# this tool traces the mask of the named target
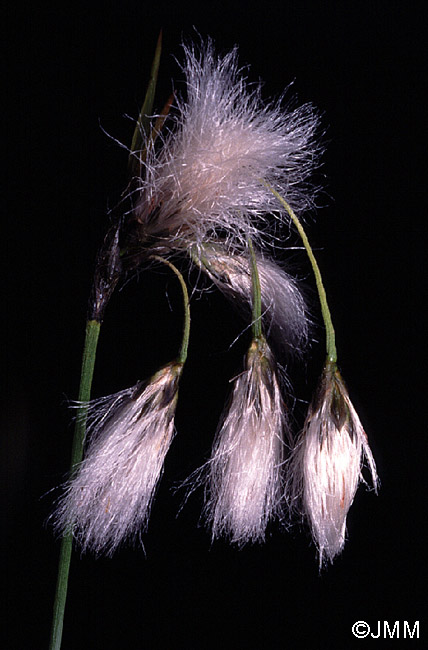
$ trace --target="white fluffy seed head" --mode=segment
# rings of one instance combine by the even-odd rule
[[[256,259],[261,292],[263,328],[267,335],[282,352],[301,353],[307,345],[309,324],[309,319],[304,299],[296,281],[273,261],[258,253]],[[232,255],[228,253],[227,248],[216,245],[200,246],[198,252],[195,256],[198,264],[225,295],[235,303],[238,298],[238,306],[244,306],[250,313],[252,298],[252,286],[250,262],[246,251],[236,252]]]
[[[214,538],[224,535],[240,546],[248,542],[264,541],[267,522],[279,514],[282,491],[282,470],[284,443],[282,437],[285,424],[284,408],[271,352],[264,340],[253,341],[248,353],[245,371],[236,378],[230,402],[214,443],[211,459],[207,465],[207,484],[205,514]]]
[[[257,239],[264,227],[265,215],[273,212],[281,216],[277,200],[261,179],[275,187],[295,209],[301,211],[312,204],[314,192],[307,180],[317,162],[320,148],[315,138],[319,119],[309,103],[294,109],[286,108],[281,100],[267,105],[261,100],[260,84],[249,86],[237,61],[237,47],[223,57],[216,55],[212,42],[208,40],[199,51],[194,46],[184,47],[186,59],[182,69],[186,79],[187,99],[177,98],[177,112],[171,116],[169,133],[158,137],[163,146],[157,151],[149,147],[143,177],[139,179],[141,191],[134,215],[141,226],[142,238],[151,241],[161,240],[175,248],[186,247],[188,240],[202,242],[219,236],[224,237],[232,244],[237,241],[245,245],[247,236]]]
[[[158,372],[144,387],[142,384],[95,402],[91,409],[90,439],[85,456],[75,475],[70,481],[54,515],[57,529],[64,533],[70,530],[84,551],[90,550],[98,554],[111,555],[124,540],[136,540],[146,528],[156,487],[162,472],[164,460],[174,434],[174,419],[179,379],[182,369],[182,364],[169,364]]]
[[[345,541],[347,515],[354,498],[359,482],[364,480],[362,476],[362,469],[365,459],[368,464],[374,489],[377,490],[378,480],[374,459],[363,426],[351,402],[345,385],[335,365],[327,364],[323,374],[317,394],[309,409],[303,433],[295,449],[290,469],[292,488],[292,498],[300,501],[304,513],[309,520],[314,540],[319,551],[320,567],[324,561],[331,561],[342,551]]]

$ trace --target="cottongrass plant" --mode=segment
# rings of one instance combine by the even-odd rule
[[[311,174],[318,165],[322,149],[317,138],[320,118],[311,105],[296,106],[284,100],[262,102],[260,82],[251,86],[237,60],[237,49],[218,57],[211,40],[184,47],[186,95],[174,94],[157,117],[152,113],[161,46],[159,38],[147,91],[130,149],[129,166],[132,176],[126,197],[131,208],[112,223],[97,260],[90,301],[79,394],[80,405],[72,451],[71,476],[56,510],[57,527],[63,532],[50,650],[59,650],[73,538],[85,550],[111,555],[125,540],[136,540],[145,529],[166,454],[173,439],[178,385],[187,353],[190,318],[186,284],[171,259],[185,259],[200,270],[230,299],[251,314],[251,341],[243,372],[235,378],[231,398],[219,426],[209,462],[190,478],[191,488],[203,481],[206,495],[204,512],[213,537],[225,536],[237,545],[264,540],[268,522],[282,516],[284,501],[284,472],[289,426],[277,369],[292,352],[299,358],[305,353],[310,319],[298,284],[271,257],[281,238],[288,237],[293,223],[300,235],[314,271],[326,332],[327,359],[319,390],[309,410],[304,430],[288,463],[288,501],[308,518],[321,561],[334,558],[344,545],[347,514],[360,481],[363,459],[367,459],[375,488],[377,484],[375,465],[364,431],[339,374],[334,331],[319,268],[297,214],[314,206],[317,187],[311,186]],[[135,270],[148,268],[155,261],[166,263],[177,274],[184,292],[185,321],[181,354],[147,382],[89,404],[98,337],[107,304],[117,284]],[[88,413],[90,426],[85,438]]]

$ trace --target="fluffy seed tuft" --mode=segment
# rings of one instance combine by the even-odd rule
[[[264,541],[267,523],[279,514],[280,504],[283,494],[281,477],[284,447],[282,435],[285,425],[285,414],[272,355],[265,340],[253,341],[248,353],[245,371],[236,378],[230,402],[214,443],[211,459],[207,465],[207,498],[205,514],[214,538],[224,535],[240,546],[248,542]]]
[[[258,253],[256,259],[260,286],[264,327],[269,339],[274,341],[281,352],[292,353],[301,353],[306,347],[308,338],[309,320],[304,299],[296,281],[282,269],[272,260]],[[230,255],[225,247],[215,246],[205,246],[200,248],[196,258],[199,264],[219,289],[236,305],[243,306],[250,312],[251,300],[251,271],[248,257],[244,251]]]
[[[177,98],[177,112],[171,117],[169,133],[158,136],[163,145],[159,151],[149,147],[143,176],[140,180],[140,197],[135,209],[135,217],[141,225],[142,239],[149,242],[164,241],[166,247],[186,248],[188,240],[200,243],[221,237],[227,239],[230,246],[237,242],[245,248],[247,237],[258,240],[266,224],[266,215],[273,213],[283,217],[274,196],[261,180],[265,180],[279,191],[296,210],[303,210],[312,204],[314,192],[307,180],[317,163],[320,149],[315,137],[318,126],[318,117],[310,103],[290,110],[282,100],[268,104],[262,102],[260,84],[249,86],[237,61],[237,47],[223,57],[216,55],[212,42],[208,40],[199,51],[194,46],[184,47],[186,59],[182,69],[186,79],[187,98]]]
[[[98,554],[111,555],[124,540],[136,540],[147,526],[156,487],[162,472],[164,460],[174,435],[174,419],[179,379],[183,365],[169,364],[158,372],[145,386],[140,385],[94,402],[91,415],[90,440],[85,457],[76,474],[70,481],[54,515],[57,529],[64,533],[70,530],[84,551],[90,550]]]
[[[350,400],[347,390],[335,364],[327,364],[321,380],[317,395],[310,406],[302,435],[295,449],[290,467],[291,498],[293,502],[301,503],[303,512],[310,522],[313,537],[319,551],[320,567],[325,560],[332,561],[342,550],[345,543],[346,519],[360,481],[364,481],[362,474],[362,467],[365,459],[369,467],[374,488],[377,489],[378,481],[374,459],[363,426]]]

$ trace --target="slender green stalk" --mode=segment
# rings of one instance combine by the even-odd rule
[[[327,359],[332,363],[337,362],[337,352],[335,342],[335,333],[330,311],[328,306],[326,294],[322,279],[320,270],[303,227],[295,213],[285,199],[273,188],[267,183],[263,181],[266,186],[278,200],[285,209],[295,225],[302,240],[308,256],[310,260],[315,277],[324,322],[326,331],[326,341]]]
[[[150,77],[148,83],[144,100],[136,125],[133,135],[130,150],[130,155],[128,161],[129,170],[133,173],[140,175],[141,171],[141,165],[142,161],[135,157],[135,153],[139,151],[144,145],[145,137],[149,137],[151,126],[150,114],[152,113],[160,61],[162,46],[162,31],[160,31],[158,38],[151,69]],[[145,157],[144,149],[141,153],[142,160]]]
[[[152,259],[156,260],[165,264],[175,273],[180,282],[183,294],[184,313],[183,332],[181,347],[178,357],[178,363],[184,364],[187,358],[190,329],[190,303],[186,284],[182,275],[178,269],[168,260],[160,256],[152,255]]]
[[[100,252],[95,274],[91,298],[91,307],[89,320],[87,321],[78,400],[80,404],[76,420],[71,455],[71,473],[82,460],[87,418],[98,340],[103,313],[120,276],[121,268],[119,256],[118,230],[116,227],[113,239],[107,235],[104,245]],[[135,155],[144,145],[144,138],[148,136],[151,126],[150,115],[152,111],[159,67],[162,45],[162,33],[160,32],[156,47],[149,81],[143,105],[133,135],[128,164],[131,172],[139,174],[144,151],[141,152],[139,160]],[[60,650],[61,644],[73,539],[71,531],[64,535],[61,545],[50,643],[49,650]],[[180,355],[180,360],[186,356],[190,321],[189,317]],[[165,106],[161,119],[157,121],[155,126],[159,131],[169,110],[172,99]],[[151,137],[154,141],[158,131],[154,130]],[[185,304],[188,299],[186,289]]]
[[[90,397],[99,333],[101,324],[95,320],[89,320],[86,325],[86,334],[82,361],[79,394],[78,398],[80,405],[76,419],[71,456],[71,471],[81,462],[83,454],[83,447],[86,427],[88,404]],[[68,532],[63,538],[61,543],[56,590],[54,603],[51,636],[49,650],[60,650],[61,646],[65,606],[67,594],[69,572],[72,548],[72,533]]]
[[[81,376],[78,399],[79,403],[79,407],[72,449],[71,469],[82,460],[84,439],[85,438],[88,403],[90,399],[94,368],[98,341],[101,324],[95,320],[89,320],[86,326],[86,335],[83,354]]]
[[[255,254],[251,239],[248,237],[248,243],[250,254],[251,280],[252,280],[252,328],[253,339],[260,339],[262,336],[262,327],[261,304],[261,293],[260,282]]]

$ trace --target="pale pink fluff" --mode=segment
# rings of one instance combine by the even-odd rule
[[[97,401],[90,407],[92,423],[89,433],[90,439],[83,461],[68,485],[55,513],[56,527],[63,532],[70,530],[83,549],[111,555],[122,542],[137,539],[146,528],[156,487],[162,472],[164,460],[174,434],[174,418],[179,378],[183,366],[179,364],[169,364],[161,370],[144,386],[140,385]]]
[[[280,101],[265,104],[261,99],[260,84],[249,85],[237,64],[237,47],[223,57],[217,56],[209,39],[199,50],[194,46],[184,47],[186,59],[183,70],[186,80],[187,97],[177,99],[177,110],[171,117],[169,131],[159,136],[160,148],[149,147],[134,214],[141,225],[141,235],[149,241],[163,241],[167,247],[188,248],[188,242],[202,242],[220,235],[232,245],[236,241],[245,246],[248,234],[256,241],[265,226],[266,215],[274,213],[286,220],[285,213],[280,213],[273,193],[263,183],[263,179],[278,190],[296,210],[303,210],[312,204],[314,192],[307,180],[317,162],[320,149],[315,139],[319,119],[309,103],[291,110]]]
[[[281,352],[301,353],[306,347],[308,338],[309,320],[305,302],[296,281],[271,259],[258,253],[256,259],[261,296],[263,328],[270,340],[272,339]],[[196,258],[199,265],[222,292],[238,307],[245,306],[249,315],[251,306],[252,284],[250,262],[247,251],[237,251],[232,255],[228,253],[227,248],[216,245],[207,245],[200,248]]]
[[[207,486],[207,498],[205,514],[214,538],[224,535],[233,543],[240,545],[250,542],[263,541],[268,522],[278,516],[283,495],[282,470],[284,447],[283,437],[285,424],[285,412],[272,355],[264,339],[254,340],[247,355],[246,369],[235,379],[232,395],[214,442],[211,459],[204,469]]]
[[[347,515],[362,477],[362,467],[365,459],[370,470],[373,487],[377,489],[378,481],[375,463],[367,438],[360,420],[351,402],[346,388],[338,371],[327,366],[322,378],[318,393],[309,409],[303,433],[296,447],[290,467],[290,480],[292,487],[292,499],[300,503],[304,513],[309,520],[314,540],[319,551],[320,566],[326,560],[332,561],[343,549],[345,541]]]

